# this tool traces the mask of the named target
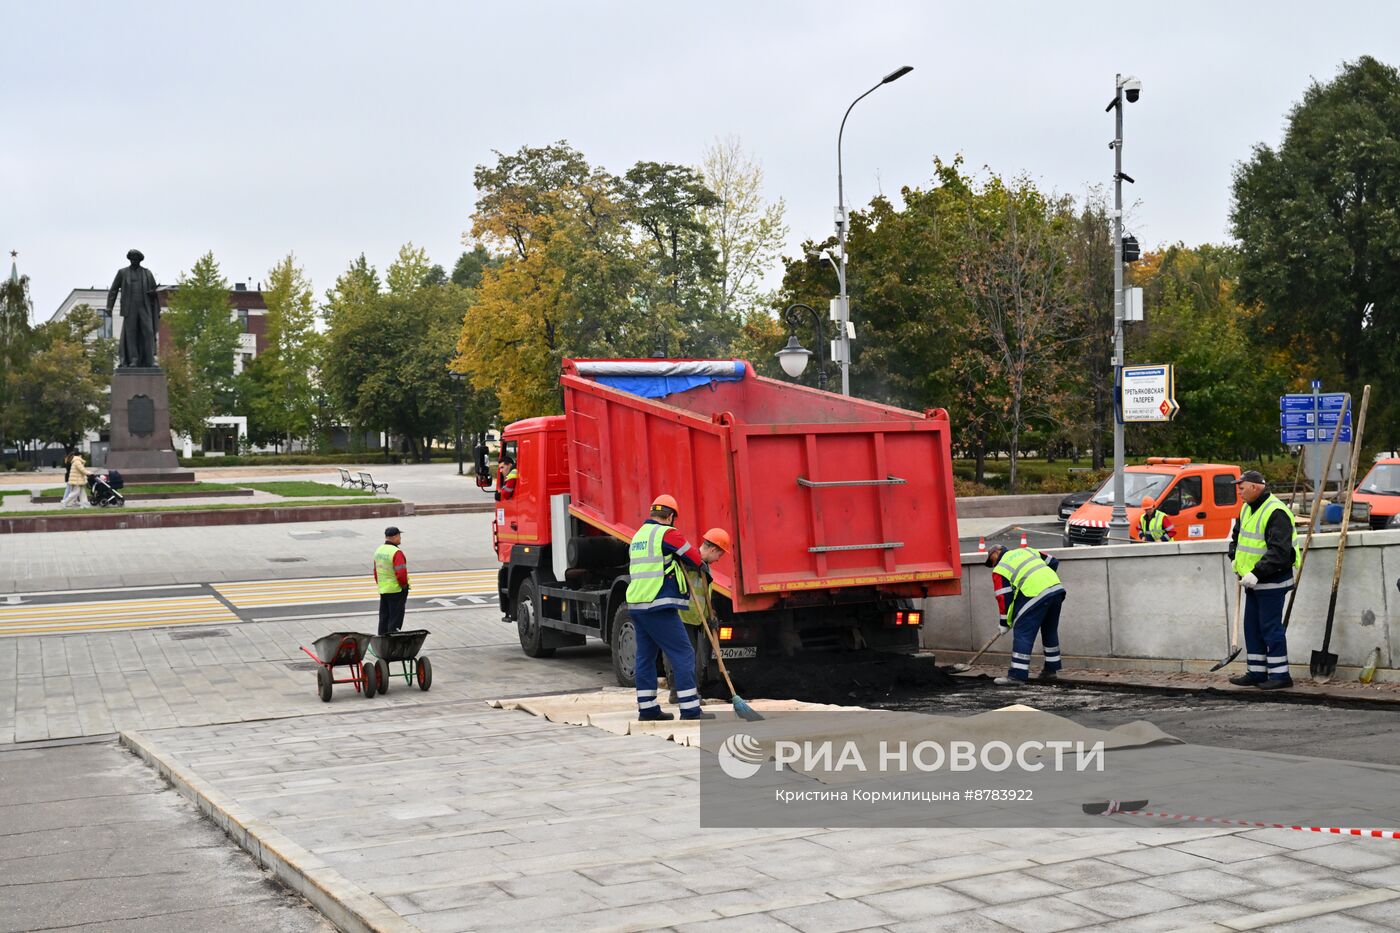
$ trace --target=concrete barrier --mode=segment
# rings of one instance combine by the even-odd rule
[[[1226,540],[1046,549],[1061,560],[1059,572],[1068,593],[1060,622],[1061,642],[1066,658],[1099,658],[1178,663],[1186,670],[1225,656],[1228,619],[1233,610],[1237,582],[1226,556]],[[1364,531],[1349,534],[1337,602],[1331,648],[1343,668],[1364,666],[1377,646],[1381,649],[1382,680],[1400,680],[1400,593],[1395,588],[1400,572],[1400,531]],[[963,554],[963,593],[959,596],[925,600],[924,648],[954,652],[976,651],[999,630],[989,571],[983,565],[985,554]],[[1313,650],[1321,647],[1339,536],[1333,533],[1314,536],[1288,630],[1289,662],[1306,668]],[[1010,650],[1010,636],[994,646],[1001,655]],[[1362,625],[1363,613],[1374,612],[1374,624]]]
[[[1056,515],[1060,502],[1063,498],[1063,494],[1031,494],[1023,495],[960,497],[956,499],[957,514],[961,518],[1007,517],[1038,515]]]

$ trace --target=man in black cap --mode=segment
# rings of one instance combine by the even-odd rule
[[[378,548],[374,555],[374,572],[380,598],[378,634],[382,636],[396,632],[402,629],[409,590],[409,581],[405,555],[401,549],[401,532],[396,526],[385,528],[385,543]]]
[[[1294,571],[1302,560],[1297,544],[1294,518],[1290,509],[1269,491],[1264,475],[1251,469],[1243,473],[1235,483],[1244,501],[1239,518],[1234,526],[1228,551],[1233,567],[1247,593],[1243,610],[1246,648],[1246,674],[1229,677],[1230,683],[1240,686],[1256,686],[1264,690],[1292,687],[1285,633],[1282,620],[1287,593],[1294,585]]]

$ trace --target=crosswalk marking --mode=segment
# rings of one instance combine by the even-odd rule
[[[212,584],[213,589],[239,609],[261,607],[368,601],[377,601],[379,597],[372,578],[367,576],[298,579]],[[490,594],[496,591],[497,575],[495,570],[410,573],[411,595],[415,597],[464,595],[469,593]]]
[[[237,616],[212,595],[198,596],[40,604],[11,607],[0,606],[0,636],[44,633],[58,631],[82,631],[109,628],[197,624],[239,621]]]

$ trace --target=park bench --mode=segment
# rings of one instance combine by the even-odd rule
[[[358,476],[362,487],[376,494],[381,491],[388,493],[388,484],[376,482],[370,473],[360,471]]]
[[[342,488],[349,487],[354,487],[363,488],[363,481],[355,477],[346,469],[342,468],[338,468]]]

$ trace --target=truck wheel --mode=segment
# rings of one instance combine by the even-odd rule
[[[630,688],[635,686],[635,669],[637,645],[634,623],[625,605],[619,605],[614,614],[610,642],[614,670],[619,686]]]
[[[546,647],[536,605],[536,589],[533,581],[525,580],[519,587],[516,598],[516,618],[520,644],[525,655],[534,658],[550,658],[556,650],[552,647]]]

